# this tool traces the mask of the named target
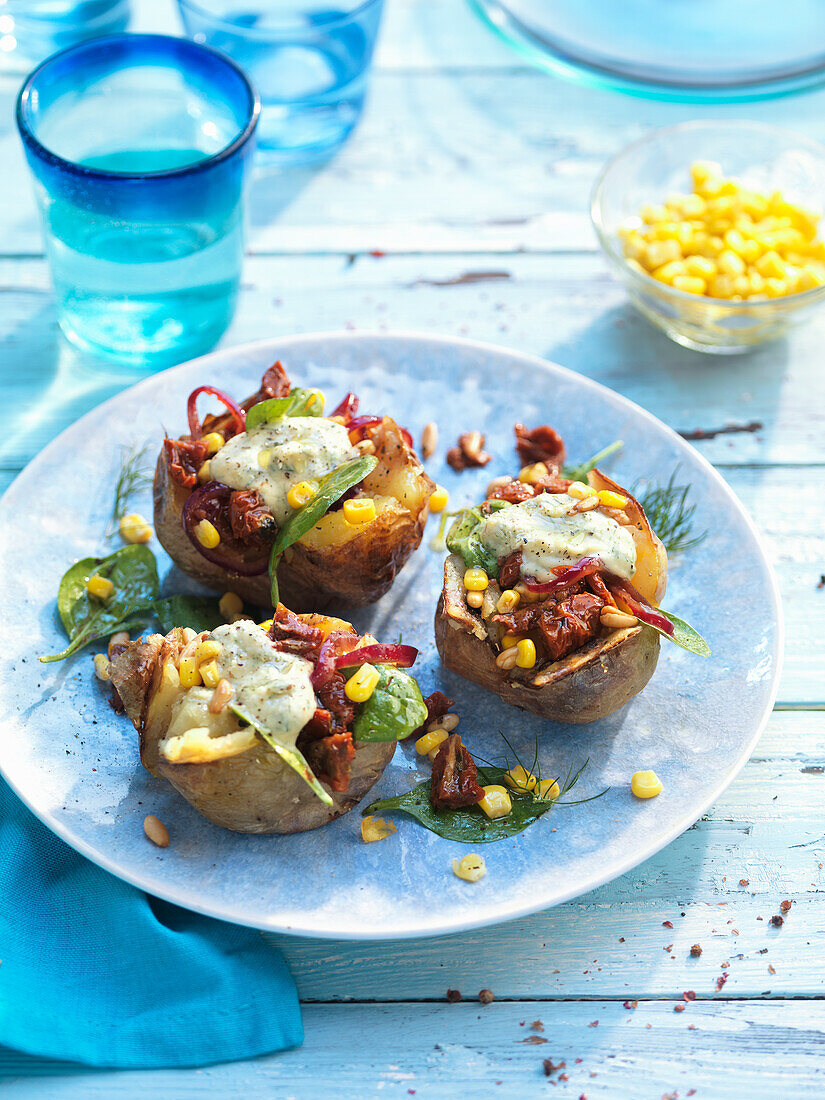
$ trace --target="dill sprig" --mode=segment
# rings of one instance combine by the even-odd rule
[[[139,449],[135,446],[128,448],[122,447],[121,468],[116,485],[113,505],[106,537],[111,538],[117,530],[119,522],[127,512],[129,499],[138,490],[151,483],[151,474],[147,464],[147,456],[148,444]]]
[[[707,530],[695,535],[692,532],[696,504],[688,504],[689,485],[680,485],[676,483],[679,466],[671,475],[666,486],[652,486],[640,495],[633,490],[653,529],[669,553],[683,552],[700,544],[707,535]]]
[[[535,791],[541,791],[542,787],[541,765],[539,759],[538,735],[535,739],[533,762],[529,768],[524,765],[517,751],[503,732],[499,729],[499,733],[513,756],[512,762],[506,753],[497,758],[501,763],[488,761],[478,754],[473,754],[475,759],[492,768],[498,768],[510,772],[518,765],[524,772],[535,777],[536,781],[535,786],[528,787],[514,781],[515,788],[525,794],[530,794],[538,801],[549,801],[561,805],[573,805],[582,804],[600,798],[609,791],[608,786],[598,794],[582,799],[563,802],[558,801],[574,788],[589,764],[589,757],[575,772],[571,764],[563,782],[559,773],[548,788],[552,791],[554,783],[559,786],[559,793],[553,798],[544,800]]]

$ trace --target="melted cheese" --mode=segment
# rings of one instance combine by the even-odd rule
[[[559,565],[569,566],[588,556],[596,557],[602,562],[606,570],[629,580],[635,572],[636,550],[632,534],[610,517],[596,510],[585,512],[570,512],[578,501],[566,494],[543,493],[527,501],[501,509],[487,517],[479,528],[479,536],[485,547],[500,558],[518,550],[522,551],[522,572],[542,583],[553,579],[552,568]]]
[[[228,440],[209,462],[211,477],[232,489],[256,489],[278,523],[282,524],[294,511],[287,502],[287,493],[298,483],[305,480],[317,480],[359,453],[350,443],[345,426],[324,418],[323,417],[288,417],[271,424],[261,424]]]

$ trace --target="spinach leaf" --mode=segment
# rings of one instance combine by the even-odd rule
[[[293,388],[286,397],[268,399],[253,406],[246,414],[246,431],[250,430],[262,423],[270,423],[289,416],[322,416],[324,411],[324,397],[321,391],[314,389]]]
[[[585,462],[576,466],[567,466],[563,467],[563,477],[576,481],[586,482],[588,473],[598,465],[598,464],[623,446],[623,441],[617,440],[612,443]]]
[[[121,548],[105,558],[87,558],[74,563],[64,574],[58,589],[58,612],[71,643],[60,653],[40,658],[45,664],[64,659],[99,637],[108,636],[120,630],[130,629],[150,617],[159,586],[155,559],[151,550],[143,544],[132,544]],[[105,603],[89,596],[86,585],[95,573],[107,578],[115,585],[112,595]]]
[[[291,515],[281,527],[271,551],[269,566],[272,606],[277,608],[278,600],[277,567],[284,550],[297,541],[312,528],[344,493],[364,479],[377,466],[377,457],[365,455],[345,462],[331,471],[320,480],[318,492],[314,498]]]
[[[495,554],[485,547],[478,534],[478,529],[486,517],[481,511],[479,506],[473,506],[460,513],[447,534],[446,543],[449,550],[462,558],[468,568],[479,567],[484,569],[489,576],[497,578],[499,574],[498,560]],[[510,505],[504,501],[488,501],[490,511],[497,511]]]
[[[674,633],[670,635],[661,630],[657,631],[666,639],[686,650],[697,655],[710,656],[712,651],[704,638],[688,623],[674,615],[659,608],[659,613],[665,616],[674,626]],[[659,630],[652,624],[646,624],[653,626],[653,629]]]
[[[407,814],[444,839],[470,843],[487,843],[520,833],[550,810],[555,802],[537,799],[529,792],[508,789],[512,803],[512,811],[505,817],[490,820],[477,805],[454,810],[435,810],[430,800],[430,781],[426,780],[407,793],[395,797],[379,800],[369,805],[363,813],[368,814],[397,811]],[[478,769],[478,780],[481,785],[501,783],[504,773],[501,768],[486,767]]]
[[[333,805],[333,800],[320,784],[303,756],[297,748],[292,748],[281,744],[266,730],[257,724],[243,708],[236,703],[230,702],[228,706],[237,717],[253,727],[262,738],[280,757],[291,768],[307,783],[314,793],[324,804],[329,806]]]
[[[189,627],[197,632],[213,630],[226,621],[219,610],[218,601],[209,597],[177,594],[153,602],[152,609],[158,620],[162,634],[167,633],[176,627]]]
[[[416,680],[406,672],[393,666],[378,664],[376,668],[381,677],[371,697],[360,706],[353,725],[354,739],[364,742],[379,742],[396,741],[406,737],[426,721],[428,712]]]

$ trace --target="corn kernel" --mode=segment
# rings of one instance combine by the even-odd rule
[[[427,732],[415,741],[415,751],[421,755],[427,755],[435,749],[437,749],[441,744],[449,735],[447,730],[439,727],[437,727]]]
[[[346,696],[352,701],[358,703],[366,702],[372,695],[380,679],[380,674],[376,668],[368,663],[361,665],[357,672],[347,680],[344,689]]]
[[[707,205],[705,200],[699,194],[683,195],[681,206],[682,213],[689,218],[695,218],[699,217],[705,213]]]
[[[741,257],[729,248],[722,251],[718,258],[717,264],[720,272],[733,276],[744,274],[745,270],[745,264]]]
[[[376,842],[385,839],[397,831],[395,825],[380,818],[375,818],[371,815],[367,815],[362,819],[360,828],[361,832],[362,840],[367,843]]]
[[[203,484],[211,480],[211,465],[210,460],[206,459],[202,464],[198,470],[197,477],[199,483]]]
[[[667,219],[667,211],[666,207],[662,205],[644,204],[640,209],[640,216],[647,224],[653,224]]]
[[[519,639],[518,637],[509,633],[505,633],[501,640],[501,646],[503,650],[508,650],[517,646]]]
[[[556,779],[543,779],[536,783],[534,791],[534,796],[543,801],[555,801],[560,796],[561,792],[560,787]]]
[[[183,657],[180,662],[179,675],[181,686],[187,688],[198,686],[201,682],[201,675],[196,665],[194,657]]]
[[[549,471],[547,465],[541,461],[537,463],[523,467],[518,476],[518,480],[523,483],[534,484],[548,475]]]
[[[96,654],[93,659],[95,675],[102,681],[109,681],[110,677],[109,673],[110,665],[109,658],[104,654]]]
[[[226,592],[220,599],[218,604],[219,610],[222,616],[226,621],[231,623],[242,617],[243,611],[243,603],[240,597],[234,592]]]
[[[825,285],[825,273],[816,270],[812,268],[807,268],[800,274],[799,287],[800,290],[808,290]]]
[[[198,542],[207,549],[214,549],[220,542],[220,534],[210,520],[204,518],[194,527],[194,532]]]
[[[220,643],[214,640],[207,638],[198,646],[194,656],[196,664],[199,665],[217,658],[222,652],[222,647]]]
[[[273,619],[269,619],[257,624],[265,633],[269,633],[272,627]]]
[[[644,799],[652,798],[661,793],[663,786],[656,773],[650,770],[635,772],[631,778],[631,791],[637,798]]]
[[[644,258],[647,248],[647,243],[643,237],[637,231],[628,236],[624,242],[624,251],[627,258],[632,260],[639,261]]]
[[[696,161],[691,164],[690,169],[690,173],[694,187],[703,184],[709,179],[721,177],[722,173],[721,167],[718,163],[709,161]]]
[[[789,281],[783,278],[767,278],[765,285],[764,294],[772,298],[776,298],[785,296],[790,292],[791,288]]]
[[[364,525],[373,522],[376,517],[375,501],[370,498],[356,498],[344,500],[343,509],[345,521],[352,526]]]
[[[438,513],[444,510],[448,502],[449,496],[447,490],[440,486],[436,486],[436,488],[429,498],[429,510],[434,513]]]
[[[673,279],[678,276],[682,276],[686,274],[686,268],[683,260],[673,260],[656,269],[652,273],[653,277],[661,282],[668,283],[672,283]]]
[[[207,662],[198,666],[198,670],[204,685],[211,688],[215,688],[221,679],[217,664],[213,659]]]
[[[750,281],[747,273],[733,277],[733,285],[734,295],[744,296],[750,293]]]
[[[716,263],[711,259],[698,255],[690,256],[685,262],[685,266],[689,275],[701,278],[707,280],[716,274],[718,269]]]
[[[484,795],[478,804],[488,818],[495,819],[507,816],[512,810],[512,801],[505,788],[500,785],[493,784],[482,787]]]
[[[671,261],[678,261],[681,257],[681,250],[678,242],[671,240],[655,241],[650,243],[643,261],[649,269],[656,269]]]
[[[516,648],[518,653],[516,660],[516,665],[521,668],[528,669],[535,667],[537,657],[535,644],[530,638],[524,638],[519,641]]]
[[[138,513],[132,513],[123,516],[119,523],[119,532],[124,540],[132,544],[144,544],[152,539],[152,529],[142,515]]]
[[[510,613],[517,607],[520,601],[520,597],[519,593],[512,589],[508,589],[503,591],[496,604],[496,611],[499,613]]]
[[[452,863],[453,873],[462,880],[469,882],[475,882],[481,879],[486,873],[486,865],[482,856],[473,853],[466,855],[460,860],[454,859]]]
[[[206,444],[207,448],[207,452],[210,456],[216,453],[223,447],[225,440],[222,434],[218,432],[211,432],[202,437],[202,442]]]
[[[785,274],[785,265],[782,259],[776,251],[770,250],[757,260],[755,265],[758,272],[766,278],[772,278],[777,279],[782,278]]]
[[[291,488],[287,494],[287,501],[291,508],[296,509],[302,508],[312,500],[317,495],[318,489],[317,483],[310,481],[302,481]]]
[[[464,578],[464,586],[469,591],[473,591],[482,592],[486,590],[489,584],[489,578],[486,572],[480,568],[470,568],[465,571]]]
[[[568,487],[566,491],[568,495],[578,500],[582,500],[591,495],[592,491],[590,486],[582,482],[574,481]]]
[[[88,594],[102,601],[108,600],[112,595],[114,591],[114,585],[112,581],[95,573],[88,581],[86,586]]]
[[[504,782],[514,790],[531,791],[535,788],[537,781],[535,775],[527,771],[521,765],[517,765],[505,773],[504,777]]]
[[[628,503],[628,498],[611,490],[600,490],[597,494],[601,504],[607,507],[620,509],[624,509]]]
[[[716,298],[729,299],[734,294],[733,285],[733,281],[731,275],[720,275],[715,276],[708,286],[708,292],[710,296]]]
[[[704,294],[706,289],[706,282],[702,278],[688,275],[678,275],[672,281],[673,288],[684,292],[699,295]]]

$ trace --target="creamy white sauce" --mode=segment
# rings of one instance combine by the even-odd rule
[[[317,480],[359,453],[350,443],[347,429],[342,425],[321,417],[288,417],[271,424],[262,424],[227,441],[210,461],[211,477],[232,489],[256,489],[280,525],[294,512],[287,502],[287,492],[302,480]]]
[[[276,650],[267,634],[248,619],[217,627],[210,636],[223,647],[216,659],[220,676],[228,680],[234,690],[234,701],[259,726],[267,731],[281,744],[294,747],[298,734],[316,710],[315,694],[310,679],[313,667],[310,662],[298,656]]]
[[[480,525],[479,536],[484,545],[498,557],[506,556],[516,550],[522,550],[522,572],[542,583],[553,579],[551,568],[562,565],[573,565],[583,557],[594,556],[602,562],[606,570],[629,580],[635,571],[636,551],[632,534],[610,517],[596,510],[569,514],[577,501],[566,494],[543,493],[522,503],[509,506],[491,514]]]

